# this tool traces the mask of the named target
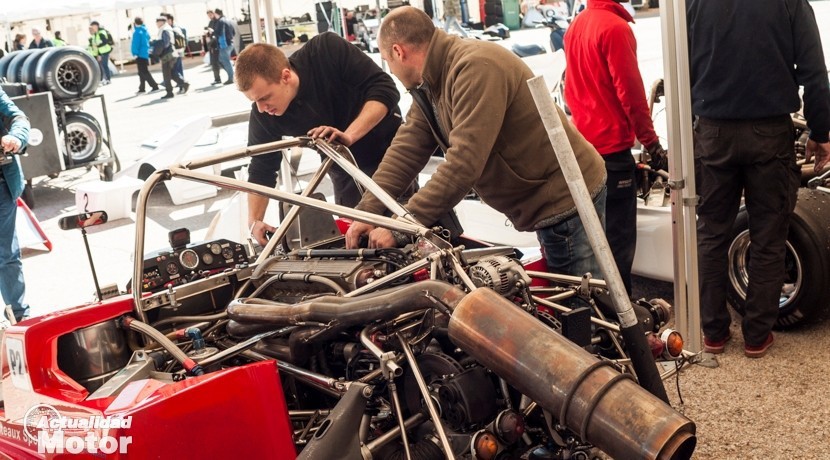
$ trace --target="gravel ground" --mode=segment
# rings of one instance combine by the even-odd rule
[[[748,359],[743,354],[743,343],[740,327],[740,317],[733,312],[732,338],[722,355],[704,355],[704,363],[686,368],[679,374],[679,382],[673,378],[665,382],[672,405],[696,423],[698,439],[694,459],[830,459],[830,405],[826,400],[828,385],[823,355],[830,346],[830,324],[825,316],[806,326],[789,331],[775,332],[775,342],[766,356],[760,359]],[[672,284],[635,277],[634,285],[635,297],[672,299]]]

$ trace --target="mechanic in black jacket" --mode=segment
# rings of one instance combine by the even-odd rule
[[[701,314],[705,352],[721,353],[730,338],[730,315],[726,306],[728,252],[733,226],[743,194],[749,216],[750,246],[749,283],[742,328],[745,356],[752,358],[763,357],[773,342],[772,327],[777,318],[784,273],[785,245],[790,217],[795,205],[800,177],[793,146],[794,131],[790,114],[800,109],[799,86],[804,86],[804,112],[811,130],[806,156],[816,156],[815,170],[820,171],[830,161],[830,90],[817,24],[812,9],[806,0],[687,0],[687,8],[693,111],[696,117],[694,131],[696,182],[701,201],[698,210],[698,242]]]
[[[333,33],[328,32],[314,37],[288,58],[275,46],[261,43],[248,46],[238,57],[236,65],[236,82],[239,89],[253,102],[249,125],[248,146],[276,141],[286,136],[313,136],[339,142],[350,148],[361,170],[370,176],[374,173],[402,121],[398,105],[400,94],[390,76],[355,46]],[[275,186],[282,156],[278,151],[253,157],[249,169],[249,182],[271,187]],[[335,165],[328,172],[334,184],[335,202],[353,208],[360,200],[361,196],[352,178]],[[252,234],[260,244],[266,244],[265,230],[273,232],[274,228],[262,221],[269,199],[253,194],[248,194],[248,222]]]

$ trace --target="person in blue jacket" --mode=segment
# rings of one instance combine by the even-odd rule
[[[17,208],[16,201],[24,189],[23,173],[18,159],[10,154],[19,153],[28,144],[30,124],[27,118],[2,89],[0,89],[0,130],[3,134],[0,143],[2,158],[0,169],[0,295],[5,305],[10,305],[16,320],[21,320],[29,316],[29,306],[24,302],[25,286],[22,268],[21,254],[16,232],[16,218]]]
[[[145,83],[149,85],[153,91],[159,91],[159,86],[149,71],[150,35],[141,17],[134,18],[134,27],[131,45],[131,52],[135,57],[138,70],[138,75],[140,80],[138,93],[145,93]]]

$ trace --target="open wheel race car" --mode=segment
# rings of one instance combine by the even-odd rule
[[[135,260],[130,292],[29,320],[6,329],[2,342],[2,408],[0,412],[0,452],[11,458],[61,458],[79,453],[91,458],[179,458],[432,459],[457,458],[494,459],[690,458],[696,445],[695,424],[668,405],[663,383],[688,357],[678,333],[666,329],[672,307],[661,300],[632,302],[646,348],[622,334],[603,281],[546,273],[543,260],[523,260],[515,248],[489,245],[462,237],[460,246],[449,245],[439,228],[426,228],[351,163],[348,150],[318,140],[296,139],[233,151],[159,170],[150,175],[138,197],[136,227]],[[144,246],[147,199],[155,186],[175,177],[258,194],[290,204],[272,240],[258,254],[250,243],[222,239],[191,243],[185,230],[172,232],[170,248],[147,253]],[[297,146],[316,150],[325,157],[321,167],[300,195],[198,171],[208,165]],[[330,204],[312,195],[333,162],[349,172],[360,185],[380,198],[397,219]],[[403,247],[384,249],[344,249],[342,233],[350,219],[390,228],[409,239]]]

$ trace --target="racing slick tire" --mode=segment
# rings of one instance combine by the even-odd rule
[[[830,212],[830,194],[815,190],[800,188],[795,209],[790,221],[786,246],[785,277],[779,304],[779,316],[774,328],[781,330],[791,328],[806,322],[818,313],[827,309],[830,299],[826,290],[828,269],[830,265],[827,248],[830,248]],[[743,208],[737,216],[733,239],[728,252],[728,272],[730,281],[727,296],[728,301],[739,314],[744,315],[748,277],[749,245],[747,212]]]
[[[8,66],[12,59],[16,57],[15,53],[5,53],[0,60],[0,79],[5,77]]]
[[[54,97],[59,100],[77,99],[94,95],[101,79],[101,71],[95,58],[87,51],[79,47],[68,46],[64,47],[50,48],[44,56],[39,60],[35,75],[35,86],[42,91],[51,91]]]
[[[9,82],[14,83],[21,82],[20,76],[24,63],[34,54],[40,51],[39,49],[28,49],[12,53],[11,54],[12,57],[6,68],[5,77]]]
[[[102,131],[100,125],[96,119],[88,113],[82,112],[68,112],[65,117],[66,119],[66,128],[62,133],[65,138],[66,147],[64,148],[64,156],[67,156],[66,148],[67,146],[72,159],[72,164],[75,166],[86,163],[95,159],[101,151],[102,147]]]
[[[31,86],[32,90],[35,92],[43,91],[43,88],[38,88],[36,82],[36,73],[37,65],[40,60],[49,50],[46,48],[44,49],[39,49],[25,60],[20,70],[19,75],[20,75],[19,82],[24,83]]]

